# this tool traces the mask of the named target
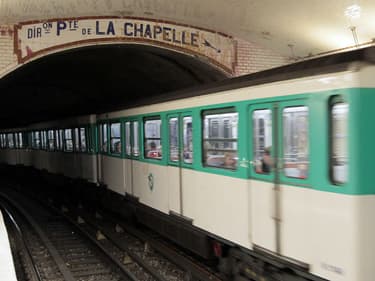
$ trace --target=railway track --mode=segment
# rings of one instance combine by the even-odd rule
[[[88,280],[92,281],[109,280],[107,281],[134,280],[152,280],[140,276],[136,277],[120,263],[116,262],[114,256],[103,249],[74,228],[60,215],[52,213],[34,202],[27,200],[22,196],[17,196],[17,203],[8,195],[2,193],[0,196],[0,201],[2,208],[8,216],[8,220],[13,222],[12,230],[18,229],[18,242],[22,242],[18,249],[22,252],[19,256],[24,272],[24,280],[33,280],[74,281],[72,280],[83,281]]]
[[[38,201],[39,208],[31,206],[37,202],[32,203],[21,195],[11,190],[12,195],[6,195],[6,197],[22,197],[22,206],[34,209],[41,209],[35,214],[43,224],[43,229],[48,233],[48,237],[58,253],[62,256],[63,262],[76,280],[123,280],[192,281],[221,281],[226,280],[217,275],[203,264],[198,262],[157,236],[140,230],[130,225],[124,223],[118,218],[103,210],[93,212],[85,209],[80,206],[54,205],[52,199]],[[98,248],[102,254],[104,253],[109,264],[119,269],[111,271],[94,257],[94,251],[87,247],[87,240]],[[51,272],[59,272],[55,266],[47,265]],[[48,208],[54,209],[53,215],[49,217],[46,213]],[[56,279],[42,279],[45,280],[69,280],[56,275]],[[87,273],[93,273],[92,278],[88,277]],[[70,228],[66,228],[67,222]],[[46,206],[41,207],[41,203]],[[121,273],[126,276],[121,277]]]

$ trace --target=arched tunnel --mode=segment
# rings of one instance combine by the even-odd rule
[[[146,104],[156,101],[158,96],[181,89],[225,79],[230,75],[206,61],[193,56],[165,49],[135,44],[111,44],[77,48],[45,56],[24,65],[0,79],[0,90],[2,97],[2,108],[0,112],[0,128],[22,127],[32,123],[48,120],[52,120],[93,113],[100,113],[125,108],[134,105]]]

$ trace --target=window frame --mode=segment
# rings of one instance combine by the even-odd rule
[[[329,134],[328,132],[329,143],[328,147],[329,147],[328,161],[329,173],[329,179],[331,184],[337,186],[345,186],[349,182],[350,178],[350,165],[349,161],[350,145],[349,131],[350,123],[350,105],[348,101],[342,96],[332,96],[329,101],[329,110],[328,114],[329,124]],[[347,160],[346,167],[346,177],[345,181],[338,181],[334,179],[334,175],[333,154],[334,148],[333,123],[334,123],[332,111],[334,106],[339,104],[346,104],[348,107],[346,114],[347,121],[346,128],[346,152]]]
[[[73,153],[74,151],[74,129],[72,128],[65,128],[64,130],[63,128],[64,134],[64,139],[63,137],[64,145],[64,152],[69,153]],[[71,149],[68,149],[68,147],[67,142],[70,141],[72,142],[71,147],[72,145]],[[67,138],[66,132],[69,131],[70,129],[70,138]]]
[[[201,139],[201,150],[202,150],[200,162],[204,168],[216,169],[224,171],[238,172],[239,168],[239,157],[240,151],[239,142],[240,144],[239,133],[240,112],[236,106],[230,106],[228,107],[224,107],[208,109],[203,109],[201,112],[201,128],[202,132]],[[237,123],[236,130],[236,137],[224,138],[225,130],[225,125],[222,121],[222,130],[223,137],[220,138],[221,131],[220,122],[218,125],[217,137],[205,137],[205,130],[206,116],[224,115],[227,114],[235,114]],[[206,142],[210,141],[221,143],[233,143],[236,148],[228,149],[223,148],[219,149],[205,149]],[[213,163],[216,162],[219,164],[211,165],[207,163],[208,157],[205,156],[208,151],[220,151],[224,154],[218,154],[217,153],[218,157],[213,157],[217,154],[212,154],[212,159]],[[231,160],[235,159],[233,167],[225,166],[225,162],[228,155],[234,155],[229,158]],[[208,135],[210,135],[210,131],[207,131]],[[212,132],[212,128],[208,128]],[[220,159],[215,161],[215,158]],[[222,119],[224,122],[225,118]],[[233,127],[231,126],[231,127],[233,131]]]
[[[109,123],[109,129],[108,127],[109,133],[109,149],[109,153],[111,156],[120,157],[121,157],[123,149],[122,147],[123,140],[122,136],[123,134],[122,129],[123,131],[123,126],[121,121],[117,119],[115,120],[111,120]],[[119,125],[119,135],[117,138],[116,136],[112,136],[112,126],[115,125]],[[112,142],[115,138],[117,140],[116,145],[120,144],[120,150],[118,151],[117,152],[114,146],[113,148]]]
[[[161,115],[154,115],[152,116],[144,117],[142,121],[143,143],[142,147],[143,147],[142,157],[146,160],[157,161],[162,161],[164,158],[165,153],[163,153],[163,138],[164,140],[163,131],[163,124],[165,123]],[[159,136],[157,137],[147,137],[146,134],[146,126],[148,122],[152,122],[153,121],[160,121],[159,128]],[[155,143],[155,149],[152,150],[146,149],[150,140]],[[148,155],[148,154],[151,150],[153,154],[156,153],[155,156]],[[157,143],[159,143],[160,151],[158,148]],[[166,149],[164,146],[164,150]],[[160,152],[160,157],[159,155]]]

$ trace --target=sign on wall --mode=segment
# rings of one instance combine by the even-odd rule
[[[131,43],[137,43],[167,48],[208,58],[210,62],[222,68],[228,72],[232,73],[235,60],[235,44],[233,38],[224,34],[212,31],[184,25],[168,22],[153,20],[134,18],[80,18],[78,19],[48,20],[49,21],[24,23],[17,25],[15,31],[15,45],[19,62],[24,62],[36,56],[53,50],[88,44],[103,43],[107,42],[112,43],[120,42]]]

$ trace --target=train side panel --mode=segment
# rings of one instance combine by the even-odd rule
[[[140,202],[148,206],[156,209],[164,213],[168,214],[170,209],[169,207],[168,182],[168,178],[169,176],[165,167],[165,166],[138,161],[133,161],[133,168],[134,176],[133,180],[134,186],[134,196],[138,197]]]
[[[107,185],[109,189],[120,194],[125,195],[125,183],[124,168],[123,166],[125,162],[121,158],[115,157],[110,157],[105,155],[101,155],[102,174],[102,178],[103,182]]]
[[[251,187],[246,179],[235,178],[190,170],[186,170],[185,176],[183,178],[183,215],[189,218],[193,219],[193,224],[196,226],[223,238],[234,242],[247,248],[252,248],[251,239],[249,204],[250,191]]]

